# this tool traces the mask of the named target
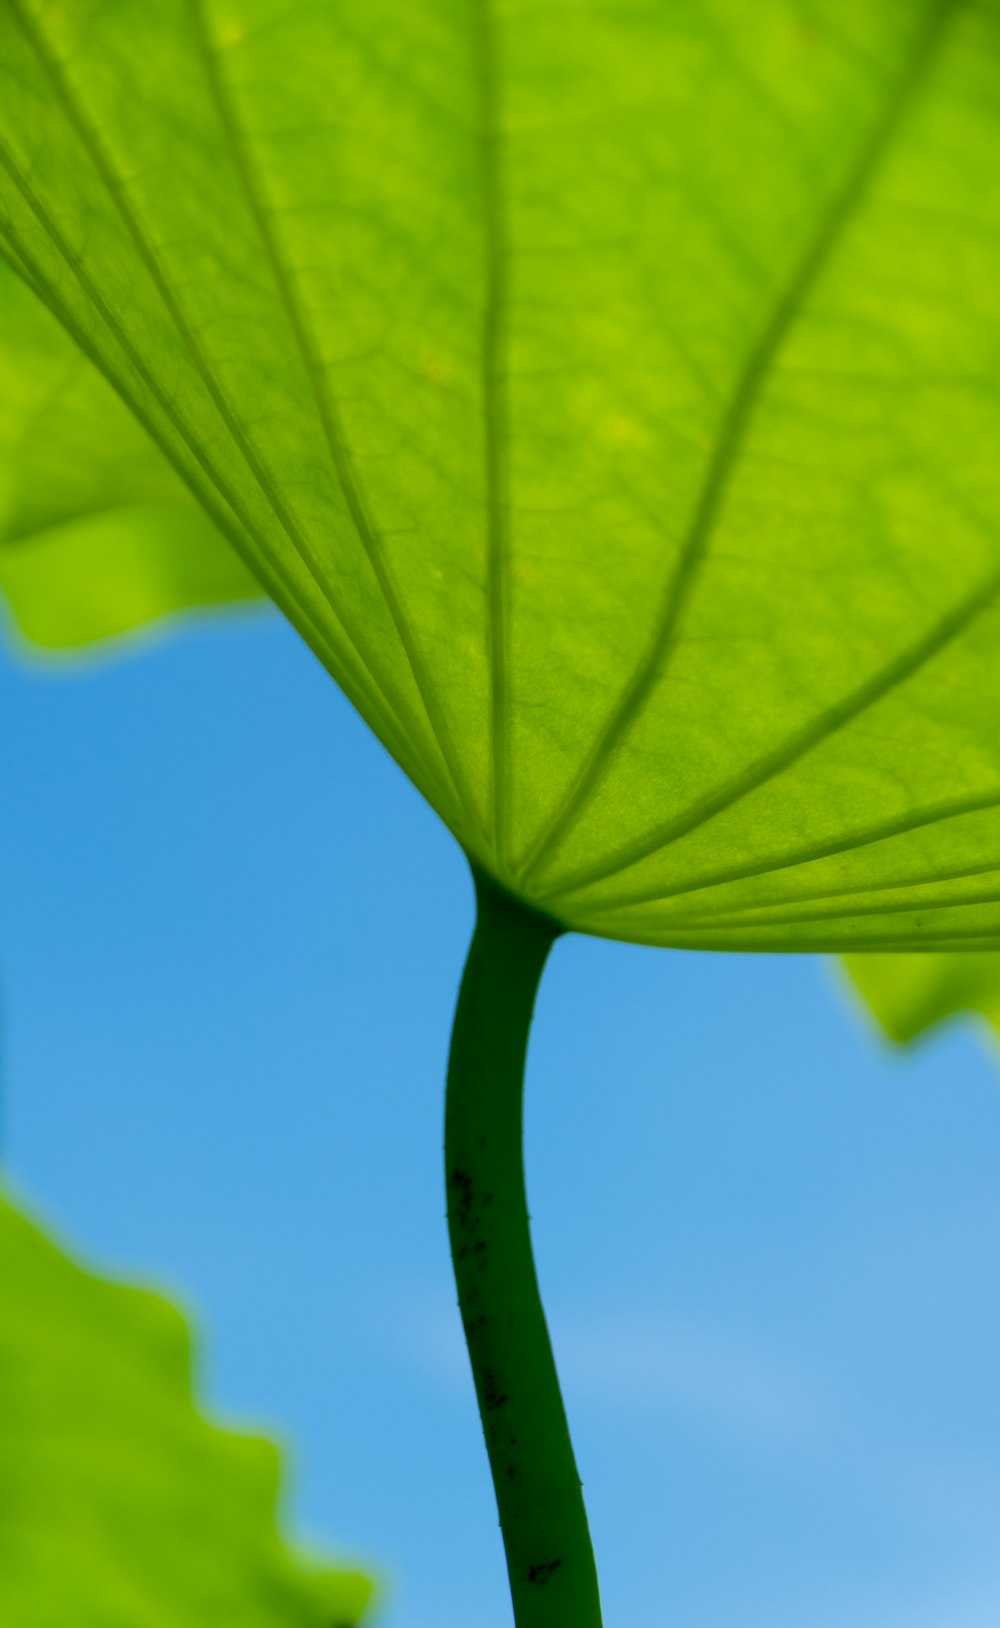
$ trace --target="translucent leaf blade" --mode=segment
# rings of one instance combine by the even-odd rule
[[[514,891],[580,930],[653,943],[747,949],[986,947],[1000,943],[1000,484],[1000,14],[994,0],[892,0],[881,6],[768,0],[750,15],[734,0],[609,8],[349,0],[334,12],[278,0],[125,0],[111,9],[4,0],[0,231],[14,254],[475,859]]]

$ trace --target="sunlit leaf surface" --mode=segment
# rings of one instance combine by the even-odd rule
[[[698,0],[528,6],[492,0],[115,0],[0,0],[0,241],[105,375],[473,856],[511,888],[579,929],[656,943],[732,948],[984,947],[1000,944],[1000,18],[997,0]]]
[[[0,1195],[0,1621],[8,1628],[264,1628],[347,1628],[358,1621],[372,1595],[371,1583],[362,1575],[313,1567],[286,1551],[275,1528],[278,1454],[266,1441],[223,1432],[207,1423],[192,1401],[188,1332],[177,1311],[157,1296],[105,1281],[80,1268],[9,1202]]]
[[[0,262],[0,588],[20,632],[37,645],[58,649],[90,643],[194,607],[246,601],[260,595],[259,587],[233,550],[225,543],[164,457],[103,378],[14,272]]]

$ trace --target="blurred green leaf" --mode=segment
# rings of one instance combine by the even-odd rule
[[[0,262],[0,587],[20,633],[35,644],[56,650],[91,643],[184,610],[259,599],[261,589],[194,500],[164,457],[103,378],[14,271]]]
[[[997,0],[699,0],[515,7],[497,0],[355,0],[306,8],[292,0],[0,0],[0,241],[104,374],[477,862],[516,894],[582,931],[667,945],[745,949],[980,948],[1000,946],[1000,10]]]
[[[0,1622],[7,1628],[335,1628],[356,1624],[372,1597],[372,1583],[359,1573],[320,1568],[286,1551],[275,1524],[279,1466],[276,1450],[264,1441],[220,1431],[205,1420],[192,1401],[190,1337],[180,1315],[159,1296],[106,1281],[82,1269],[4,1197],[0,1197]]]
[[[887,1034],[898,1043],[910,1042],[946,1019],[962,1015],[983,1017],[996,1029],[1000,1029],[1000,955],[995,952],[897,955],[851,955],[843,960],[852,983]]]

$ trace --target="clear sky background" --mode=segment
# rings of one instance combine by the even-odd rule
[[[266,1426],[290,1446],[289,1524],[301,1535],[380,1568],[389,1586],[379,1628],[511,1628],[499,1536],[449,1273],[441,1165],[444,1069],[452,1007],[473,913],[463,856],[302,646],[277,619],[253,614],[70,668],[0,658],[0,712],[6,761],[0,810],[0,963],[5,1161],[22,1194],[97,1265],[167,1287],[193,1312],[202,1334],[202,1392],[227,1420]],[[904,1056],[879,1042],[827,963],[811,958],[696,956],[572,939],[558,944],[543,983],[528,1078],[528,1175],[539,1265],[585,1484],[611,1628],[995,1628],[1000,1610],[1000,1056],[967,1024]]]

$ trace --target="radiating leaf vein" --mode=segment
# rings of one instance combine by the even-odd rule
[[[622,744],[667,673],[681,622],[707,551],[732,476],[738,464],[756,408],[776,360],[816,284],[868,192],[935,55],[955,0],[942,0],[931,13],[907,69],[897,78],[844,186],[835,195],[788,281],[740,374],[721,425],[698,500],[676,564],[667,583],[654,634],[562,804],[519,867],[518,881],[526,887],[575,825],[612,764]],[[611,874],[673,838],[673,826],[665,826],[635,845],[635,858],[623,859],[626,849],[587,873],[589,882]],[[541,896],[552,898],[581,885],[580,875]],[[784,767],[780,751],[772,760]]]
[[[384,557],[379,535],[371,519],[346,442],[338,408],[292,270],[274,227],[260,174],[223,75],[221,64],[208,32],[203,0],[189,0],[195,32],[209,87],[225,139],[274,277],[274,283],[294,336],[313,395],[328,452],[358,536],[386,604],[444,764],[469,821],[477,823],[475,804],[468,790],[461,760],[450,738],[444,715],[434,704],[434,693]]]

